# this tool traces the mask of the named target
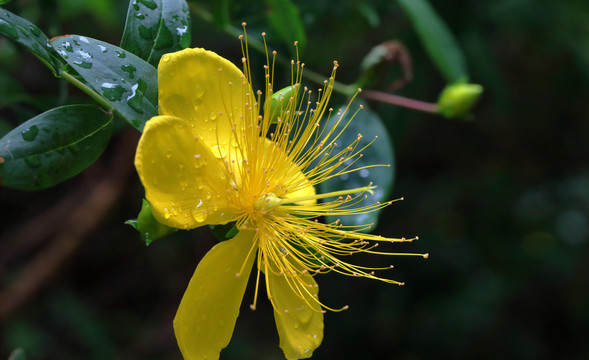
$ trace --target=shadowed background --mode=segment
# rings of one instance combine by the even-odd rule
[[[318,277],[322,301],[332,306],[350,305],[350,311],[326,314],[324,340],[314,359],[583,359],[589,357],[589,344],[585,340],[589,317],[589,263],[583,259],[588,250],[589,226],[589,101],[589,5],[584,1],[531,0],[473,1],[431,1],[462,45],[473,81],[486,87],[473,122],[450,120],[384,104],[370,103],[386,124],[395,146],[396,174],[393,198],[406,197],[383,211],[377,233],[390,236],[420,236],[420,241],[398,247],[399,251],[431,253],[428,260],[410,257],[358,257],[357,262],[374,266],[396,264],[390,276],[407,284],[403,287],[333,275]],[[197,262],[216,241],[207,228],[175,233],[146,247],[134,229],[122,223],[136,216],[144,193],[131,164],[139,134],[121,123],[102,159],[79,176],[48,190],[29,192],[0,188],[1,215],[0,226],[0,358],[7,358],[12,349],[22,347],[30,359],[181,359],[173,337],[172,318]],[[308,34],[302,58],[308,68],[328,76],[333,60],[339,60],[338,80],[347,84],[356,80],[360,63],[372,47],[390,39],[400,40],[412,53],[414,80],[397,94],[434,102],[445,83],[425,53],[409,21],[395,1],[355,1],[314,1],[296,2]],[[90,101],[57,79],[33,56],[0,36],[0,132],[59,104]],[[36,24],[50,36],[75,33],[119,44],[128,3],[119,1],[14,1],[5,7]],[[254,291],[249,288],[234,336],[221,359],[281,359],[271,306],[264,300],[255,312],[248,310]],[[193,19],[192,46],[206,47],[237,63],[241,56],[238,40],[195,15]],[[233,25],[248,21],[248,32],[254,37],[268,29],[263,1],[244,5],[236,1],[230,8]],[[383,73],[382,89],[401,75],[394,65]],[[269,31],[268,41],[284,54],[289,53]],[[279,67],[276,72],[289,76],[290,71]],[[253,72],[262,75],[261,61]],[[206,10],[208,3],[194,2]]]

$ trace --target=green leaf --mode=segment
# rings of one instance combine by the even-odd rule
[[[210,228],[215,236],[219,242],[231,239],[232,238],[237,235],[238,231],[235,221],[227,224],[213,225],[209,225]]]
[[[23,349],[19,348],[18,348],[14,350],[13,350],[9,356],[8,360],[26,360],[27,358],[25,353]]]
[[[369,2],[362,0],[358,1],[354,1],[354,5],[360,15],[364,17],[371,27],[375,28],[380,25],[380,18],[377,10],[372,2]]]
[[[70,105],[53,109],[39,115],[27,121],[14,129],[0,140],[0,179],[3,186],[25,190],[36,190],[50,187],[74,176],[93,163],[105,149],[111,134],[112,115],[107,114],[95,105]]]
[[[296,84],[283,88],[273,94],[271,98],[270,104],[269,115],[271,119],[271,123],[277,123],[279,117],[283,117],[283,113],[288,110],[294,109],[294,104],[298,104],[297,99],[293,99],[294,101],[290,102],[291,97],[298,97],[300,90],[300,84]]]
[[[298,10],[294,3],[289,0],[266,0],[267,10],[267,17],[269,24],[274,32],[280,37],[293,53],[293,57],[295,57],[296,53],[293,46],[294,41],[298,41],[298,47],[300,52],[303,53],[306,42],[306,35],[304,26]]]
[[[189,9],[186,0],[132,0],[129,5],[125,27],[121,43],[121,47],[133,53],[156,67],[162,55],[168,53],[177,51],[189,47],[191,40],[191,26]]]
[[[77,35],[70,35],[51,40],[51,44],[68,64],[85,80],[86,84],[108,101],[120,116],[141,132],[146,121],[157,114],[157,71],[153,66],[131,53],[113,45],[97,40]]]
[[[468,78],[468,72],[464,56],[456,40],[450,30],[432,7],[427,0],[399,0],[400,5],[402,6],[410,18],[421,41],[432,60],[448,82],[453,82],[462,78]]]
[[[49,44],[49,39],[37,26],[22,18],[6,10],[0,8],[0,33],[10,39],[22,45],[26,48],[42,61],[47,66],[48,66],[56,77],[63,71],[63,64],[59,56]]]
[[[229,25],[230,25],[230,0],[217,0],[213,2],[212,7],[213,22],[219,29],[223,29]]]
[[[322,193],[365,187],[372,181],[377,187],[374,191],[374,195],[370,195],[359,203],[358,207],[387,201],[394,182],[394,162],[393,145],[385,127],[378,115],[370,110],[366,103],[362,103],[364,108],[358,112],[337,141],[340,146],[347,146],[357,139],[359,133],[363,135],[356,149],[361,149],[375,139],[372,144],[362,151],[363,156],[354,163],[353,168],[359,168],[372,165],[384,165],[361,170],[339,176],[328,180],[320,184],[320,189]],[[334,222],[339,218],[344,225],[356,225],[377,224],[378,218],[378,211],[355,215],[337,216],[327,216],[327,222]],[[354,111],[350,109],[344,116],[342,123],[346,123]],[[326,126],[331,128],[337,119],[334,115]],[[342,167],[349,165],[345,162]]]
[[[126,221],[125,223],[131,226],[141,233],[141,236],[147,246],[149,245],[155,240],[165,236],[178,230],[164,225],[160,223],[155,219],[151,210],[151,206],[147,200],[143,199],[142,203],[142,207],[138,216],[136,219]]]

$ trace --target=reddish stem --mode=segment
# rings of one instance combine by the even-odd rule
[[[401,106],[407,108],[424,112],[433,113],[437,113],[437,104],[433,103],[425,102],[391,94],[378,91],[370,90],[364,90],[359,94],[363,97],[368,99],[390,104]]]

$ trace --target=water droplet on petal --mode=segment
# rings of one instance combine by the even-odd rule
[[[214,156],[220,159],[221,159],[225,158],[226,154],[221,145],[216,145],[211,148],[211,149]]]
[[[169,210],[168,208],[164,208],[164,217],[165,219],[169,219],[171,215]]]
[[[194,165],[197,168],[201,167],[207,164],[200,154],[195,154],[194,157],[195,160]]]
[[[192,216],[195,221],[199,222],[203,222],[205,221],[207,217],[207,213],[206,210],[201,210],[194,208],[196,209],[192,210]]]
[[[205,94],[205,90],[202,86],[198,85],[196,85],[195,90],[194,96],[198,98],[201,97]]]

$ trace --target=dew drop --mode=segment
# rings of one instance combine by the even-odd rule
[[[151,40],[155,37],[154,36],[150,28],[147,28],[147,27],[143,25],[139,25],[138,28],[137,27],[140,37],[146,40]]]
[[[37,168],[41,166],[41,162],[40,159],[38,155],[33,155],[25,158],[25,163],[31,168]]]
[[[62,47],[67,51],[69,52],[73,52],[73,48],[70,42],[66,41],[67,42],[64,42]]]
[[[169,219],[171,215],[169,210],[168,208],[164,208],[164,217],[165,219]]]
[[[216,120],[217,116],[218,115],[214,112],[211,112],[209,115],[209,119],[212,121]]]
[[[113,101],[120,101],[122,98],[123,93],[126,91],[121,85],[112,83],[104,82],[106,83],[101,84],[101,88],[103,89],[103,94],[108,100]]]
[[[35,140],[39,132],[38,126],[34,125],[21,132],[21,137],[22,135],[23,140],[28,141],[30,142]]]
[[[204,160],[200,154],[195,154],[194,157],[195,160],[194,165],[197,168],[201,167],[206,164]]]
[[[194,220],[198,222],[203,222],[205,221],[207,217],[207,213],[206,210],[199,210],[195,208],[191,213]]]
[[[136,71],[137,70],[135,66],[131,64],[126,64],[121,66],[121,70],[127,73],[130,79],[134,79],[134,74]]]
[[[216,145],[211,148],[213,155],[217,158],[221,159],[225,158],[226,154],[221,145]]]
[[[195,90],[194,96],[198,98],[201,97],[205,94],[205,90],[202,86],[198,85],[196,85]]]
[[[39,36],[41,33],[40,29],[37,27],[33,25],[30,25],[29,28],[30,32],[35,36]]]

